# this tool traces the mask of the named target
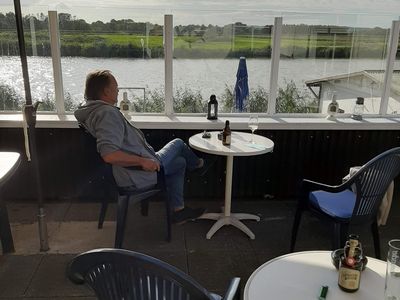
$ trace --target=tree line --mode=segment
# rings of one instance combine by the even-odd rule
[[[136,22],[131,19],[112,20],[108,22],[96,21],[91,23],[67,13],[59,13],[58,17],[61,34],[61,55],[66,56],[95,57],[162,58],[164,54],[162,41],[163,29],[162,25],[145,22]],[[380,57],[385,49],[385,42],[381,37],[386,37],[387,29],[379,28],[352,28],[343,26],[313,25],[300,24],[294,25],[284,24],[282,30],[282,38],[287,41],[281,45],[282,56],[289,58],[305,58],[309,57],[324,58],[348,58],[356,53],[360,57],[373,58]],[[250,58],[255,57],[269,58],[271,54],[271,40],[272,25],[254,26],[239,22],[223,26],[198,24],[180,25],[174,26],[176,57],[185,58],[218,58],[222,57],[235,58],[242,56]],[[48,16],[41,13],[34,15],[24,15],[23,22],[27,54],[32,56],[34,51],[40,56],[51,56],[50,41],[48,30]],[[15,16],[13,12],[0,13],[0,55],[18,55],[18,49]],[[355,35],[359,38],[359,42],[364,44],[358,46],[357,53],[353,51],[352,39]],[[32,48],[32,38],[30,34],[31,24],[35,27],[36,47]]]

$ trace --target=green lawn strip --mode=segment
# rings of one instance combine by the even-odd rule
[[[386,48],[387,37],[382,35],[365,35],[354,33],[356,34],[330,35],[321,34],[317,35],[298,34],[296,35],[284,34],[281,39],[281,50],[290,56],[293,53],[305,53],[305,51],[317,50],[320,57],[329,57],[331,52],[342,53],[342,57],[347,57],[353,47],[353,55],[358,53],[363,57],[380,57]],[[203,36],[175,36],[174,41],[174,47],[179,50],[188,52],[195,51],[211,57],[217,55],[218,51],[222,53],[237,52],[243,51],[248,53],[255,52],[263,53],[271,47],[271,36],[247,35],[237,35],[232,39],[231,35],[225,36],[221,35],[209,36],[205,35]],[[64,47],[72,47],[85,49],[90,48],[97,49],[100,47],[132,47],[139,51],[142,47],[142,41],[144,46],[153,49],[163,49],[163,36],[146,36],[137,34],[119,33],[66,32],[61,32],[61,45]],[[0,33],[0,42],[3,46],[16,43],[16,32],[4,31]],[[49,44],[48,30],[36,31],[36,38],[37,44],[43,47]],[[31,44],[31,38],[30,33],[25,33],[25,39],[27,44]],[[73,55],[79,55],[79,50],[76,50]],[[95,51],[89,56],[96,56]]]

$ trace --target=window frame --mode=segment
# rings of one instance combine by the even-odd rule
[[[275,110],[278,85],[280,54],[281,35],[282,31],[283,17],[275,17],[274,22],[271,40],[272,46],[270,76],[270,81],[268,111],[264,113],[257,113],[261,116],[269,116],[267,117],[279,116],[300,117],[323,117],[327,115],[323,113],[309,114],[277,114]],[[56,109],[55,114],[61,116],[71,114],[65,110],[65,104],[60,51],[60,36],[58,14],[57,10],[48,10],[49,22],[49,28],[51,47],[53,70],[53,76],[55,91],[55,105]],[[164,46],[164,78],[165,112],[160,114],[169,117],[176,115],[188,115],[201,116],[205,114],[182,114],[173,112],[173,53],[174,47],[173,43],[174,39],[173,14],[164,14],[164,34],[163,38]],[[393,20],[390,30],[390,39],[387,48],[388,48],[384,81],[381,98],[379,114],[371,115],[367,117],[381,117],[386,116],[397,117],[397,115],[389,115],[387,111],[395,59],[398,48],[400,29],[400,20]],[[246,116],[246,113],[227,113],[219,115],[223,116]],[[157,113],[143,113],[143,115],[153,115]],[[344,114],[343,117],[347,117],[351,114]],[[0,114],[11,113],[2,111]]]

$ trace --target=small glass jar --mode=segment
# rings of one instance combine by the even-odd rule
[[[362,120],[362,116],[364,111],[364,98],[362,97],[357,97],[356,104],[354,107],[352,117],[355,120]]]

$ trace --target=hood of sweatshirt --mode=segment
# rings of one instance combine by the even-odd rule
[[[77,110],[74,113],[75,116],[79,123],[85,123],[92,113],[96,111],[98,109],[104,108],[105,104],[106,106],[115,107],[113,108],[118,109],[117,107],[106,102],[101,100],[88,100],[79,106]]]

